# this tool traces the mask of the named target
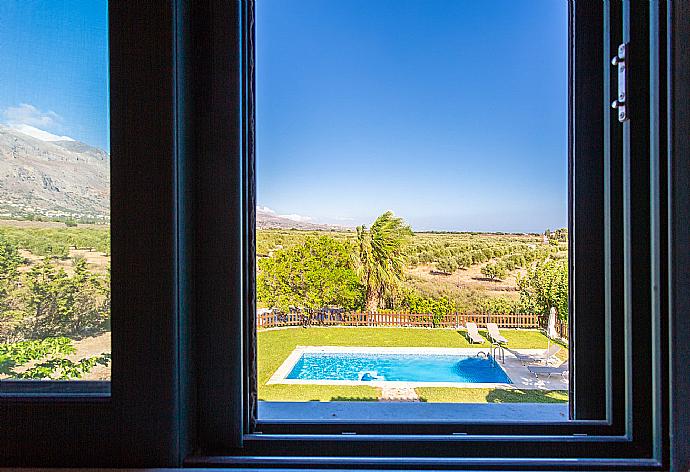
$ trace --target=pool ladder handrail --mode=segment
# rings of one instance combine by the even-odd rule
[[[502,364],[505,364],[505,350],[503,346],[499,343],[494,343],[492,342],[491,346],[491,350],[492,356],[495,361],[499,358],[496,355],[497,351],[500,356]]]

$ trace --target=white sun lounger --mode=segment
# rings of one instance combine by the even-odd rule
[[[484,343],[484,338],[479,334],[478,329],[476,324],[472,322],[466,322],[467,336],[470,343]]]
[[[569,370],[568,362],[565,362],[560,365],[555,367],[547,366],[527,366],[529,372],[536,377],[540,375],[544,375],[548,378],[552,375],[561,375],[564,379]]]
[[[547,364],[549,359],[550,359],[554,356],[561,350],[561,346],[557,344],[552,344],[549,348],[542,353],[536,354],[523,354],[513,350],[509,350],[523,365],[536,363]]]
[[[501,335],[498,327],[496,323],[487,323],[486,326],[488,331],[488,335],[491,341],[498,344],[507,344],[508,340],[503,336]]]

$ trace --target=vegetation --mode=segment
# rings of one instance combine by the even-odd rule
[[[23,259],[20,257],[16,246],[12,244],[0,234],[0,323],[3,317],[7,317],[11,307],[8,296],[15,286],[13,286],[18,274],[17,270]]]
[[[499,279],[499,280],[505,278],[507,274],[507,270],[505,265],[501,262],[491,264],[487,264],[481,268],[481,272],[492,280]]]
[[[451,273],[459,269],[466,269],[471,266],[492,261],[502,262],[508,271],[526,267],[534,261],[543,259],[560,250],[560,246],[543,246],[541,237],[537,235],[507,234],[451,233],[417,233],[412,243],[407,249],[408,263],[412,265],[435,264],[437,269],[442,272]]]
[[[110,354],[104,354],[74,361],[66,357],[76,352],[70,339],[63,337],[4,344],[0,344],[0,375],[21,379],[42,379],[65,380],[77,379],[97,365],[107,365],[110,360]]]
[[[525,277],[518,278],[517,282],[520,292],[521,304],[524,310],[547,315],[551,307],[555,307],[560,319],[567,320],[568,308],[568,277],[567,260],[560,259],[548,260],[536,264],[534,268],[530,269]]]
[[[414,389],[422,402],[430,402],[455,403],[520,403],[524,402],[531,403],[568,403],[568,392],[565,390],[542,390],[471,388],[435,387],[423,387]]]
[[[553,240],[559,242],[567,242],[568,238],[568,232],[567,228],[561,228],[551,232],[548,228],[544,234],[549,240]]]
[[[109,225],[110,218],[104,215],[94,216],[82,216],[78,217],[70,216],[49,216],[41,214],[28,212],[24,211],[20,211],[19,214],[15,214],[14,216],[4,216],[7,220],[22,221],[48,222],[59,223],[63,223],[68,226],[75,226],[79,224],[88,224]]]
[[[95,243],[106,249],[109,239],[107,231],[75,228],[54,229],[4,226],[0,228],[0,339],[5,343],[0,345],[0,375],[21,378],[42,378],[65,379],[78,378],[95,366],[109,363],[109,353],[75,360],[72,340],[101,333],[109,329],[110,311],[110,277],[107,269],[102,273],[93,272],[82,257],[70,257],[70,248]],[[27,257],[20,251],[26,251]]]
[[[108,254],[110,254],[110,234],[109,227],[97,228],[84,228],[65,225],[65,228],[57,227],[39,228],[7,226],[0,226],[0,238],[16,247],[24,249],[37,256],[43,257],[48,256],[60,258],[68,258],[70,248],[85,248]]]
[[[74,259],[73,275],[69,276],[63,268],[57,269],[47,257],[40,263],[32,267],[23,279],[22,283],[26,287],[17,291],[16,304],[22,314],[20,331],[23,337],[33,339],[54,336],[59,334],[74,337],[81,337],[102,330],[108,321],[110,312],[110,288],[107,278],[99,277],[88,271],[84,259]]]
[[[333,231],[262,230],[257,233],[258,277],[258,300],[262,307],[285,310],[289,305],[313,310],[318,306],[373,311],[406,311],[431,314],[436,318],[451,312],[500,313],[548,313],[550,307],[555,305],[562,319],[567,319],[567,230],[563,228],[543,234],[413,233],[403,220],[388,212],[379,217],[369,229],[361,225],[356,232]],[[336,276],[324,275],[326,287],[310,282],[313,278],[306,276],[289,284],[279,281],[289,279],[291,271],[299,274],[319,273],[319,262],[310,256],[309,263],[314,268],[303,272],[303,248],[316,238],[323,244],[338,248],[339,258],[342,250],[351,251],[351,268],[358,277],[360,296],[354,296],[358,288],[353,284],[345,284],[349,291],[339,298],[321,296],[321,292],[329,293],[329,287],[339,282]],[[328,272],[334,267],[346,272],[342,260],[336,264],[332,258],[324,258],[320,266]]]
[[[46,258],[24,272],[14,271],[14,277],[9,281],[10,290],[5,290],[0,302],[5,308],[0,316],[0,335],[8,342],[40,339],[48,337],[64,336],[79,338],[105,330],[108,326],[110,313],[110,286],[108,277],[98,276],[89,271],[83,259],[78,259],[74,261],[71,275],[62,268],[58,268],[50,258]]]
[[[394,297],[401,284],[405,262],[403,250],[413,234],[409,226],[405,224],[402,218],[395,217],[389,210],[377,218],[369,230],[364,226],[357,227],[357,252],[355,260],[357,272],[365,288],[366,310],[372,312],[377,310],[382,300],[386,297]]]
[[[257,297],[261,306],[286,311],[293,307],[309,310],[326,308],[427,313],[435,320],[451,312],[504,313],[547,313],[554,306],[560,318],[567,320],[567,230],[560,229],[539,234],[413,233],[403,219],[386,212],[369,227],[361,226],[355,231],[262,230],[257,232]],[[38,342],[44,339],[64,337],[78,339],[108,331],[110,321],[110,285],[108,265],[110,234],[107,225],[82,226],[82,221],[65,220],[60,223],[17,222],[0,226],[0,341],[4,349],[22,342]],[[43,368],[58,377],[72,368],[56,358]],[[100,254],[102,262],[94,264],[92,254]]]
[[[318,401],[324,402],[335,401],[378,401],[379,395],[379,389],[369,386],[310,385],[306,384],[298,385],[277,384],[264,387],[259,389],[258,399],[266,401],[284,401],[295,402]]]
[[[421,296],[411,291],[407,291],[404,296],[401,302],[401,306],[402,310],[410,313],[429,314],[432,316],[432,320],[435,324],[446,315],[457,311],[455,304],[446,297],[442,297],[434,298]]]
[[[310,309],[318,309],[329,306],[342,307],[349,310],[357,310],[362,308],[364,291],[357,275],[352,267],[350,255],[352,250],[348,244],[325,236],[307,238],[302,245],[277,252],[274,257],[259,260],[259,274],[257,280],[257,299],[271,307],[276,307],[287,312],[292,305]]]

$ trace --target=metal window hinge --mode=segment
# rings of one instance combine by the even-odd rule
[[[626,85],[627,70],[628,60],[627,55],[628,43],[619,44],[617,55],[612,58],[611,63],[613,66],[617,66],[618,76],[618,92],[617,97],[611,104],[612,108],[617,110],[618,121],[622,123],[628,119],[627,103],[628,99]]]

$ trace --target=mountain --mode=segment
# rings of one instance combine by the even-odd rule
[[[59,136],[25,125],[19,127],[0,125],[0,218],[35,216],[54,218],[93,219],[108,222],[110,215],[110,156],[104,151],[65,136]],[[258,207],[256,214],[256,225],[258,229],[288,229],[337,231],[350,229],[340,226],[315,223],[297,215],[280,215],[264,207]]]
[[[317,231],[344,231],[351,230],[351,228],[326,224],[312,223],[314,222],[296,220],[286,216],[279,215],[272,211],[268,211],[260,207],[256,210],[256,229],[293,229]]]
[[[0,217],[12,217],[34,215],[49,217],[89,218],[108,221],[110,212],[110,156],[104,151],[64,136],[58,136],[30,127],[17,128],[0,125]]]

